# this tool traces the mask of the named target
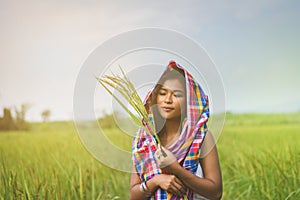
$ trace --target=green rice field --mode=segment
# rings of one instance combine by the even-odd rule
[[[129,199],[129,189],[130,173],[120,172],[103,165],[94,158],[82,145],[73,122],[50,122],[46,123],[30,123],[30,131],[18,131],[0,132],[0,199]],[[278,199],[300,199],[300,112],[290,114],[227,114],[223,132],[217,143],[223,178],[223,199],[259,199],[273,200]],[[131,137],[122,134],[117,128],[111,128],[106,135],[118,146],[130,151]]]

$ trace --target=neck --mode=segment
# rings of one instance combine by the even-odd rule
[[[171,136],[175,135],[180,134],[180,118],[177,119],[167,120],[164,127],[163,134],[166,136]]]
[[[161,131],[159,136],[162,144],[164,146],[166,146],[178,139],[180,134],[180,118],[175,120],[176,119],[168,120],[166,121],[164,127]]]

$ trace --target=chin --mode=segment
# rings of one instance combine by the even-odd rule
[[[175,112],[174,114],[174,111],[168,112],[164,112],[166,111],[159,110],[159,113],[162,118],[166,120],[175,119],[176,118],[180,118],[181,115],[177,115],[179,114]]]
[[[171,120],[172,119],[178,118],[178,116],[174,116],[175,115],[167,114],[167,113],[163,113],[163,114],[161,114],[161,117],[164,118],[165,120]],[[180,117],[180,116],[179,117]]]

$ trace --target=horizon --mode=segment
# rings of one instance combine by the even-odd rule
[[[300,110],[296,111],[278,112],[236,112],[226,111],[224,117],[225,115],[225,121],[224,121],[226,124],[226,116],[229,115],[283,115],[296,114],[300,114]],[[49,122],[75,122],[74,118],[70,119],[51,119],[51,117],[46,122],[46,123]],[[25,116],[25,118],[26,122],[31,123],[44,123],[44,122],[42,118],[38,120],[27,120]],[[103,115],[96,116],[98,117],[93,120],[98,120],[102,118],[105,118],[106,116],[113,115],[113,113],[103,113]],[[123,119],[124,118],[127,119],[131,119],[129,115],[127,116],[125,116],[121,114]],[[3,108],[0,113],[0,118],[4,117],[3,116]],[[14,118],[15,116],[12,112],[13,116]]]

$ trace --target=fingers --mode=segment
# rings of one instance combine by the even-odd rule
[[[175,175],[160,174],[156,176],[155,176],[158,182],[160,188],[174,195],[181,197],[183,197],[184,194],[186,194],[186,188],[183,184]]]
[[[184,194],[186,193],[186,188],[182,182],[175,176],[175,180],[174,185],[178,190],[180,190],[181,193]]]
[[[155,160],[156,160],[158,165],[160,168],[164,168],[170,165],[174,162],[178,160],[177,159],[173,154],[173,153],[166,149],[162,146],[158,145],[158,149],[157,150],[154,154]]]
[[[181,182],[176,176],[172,175],[171,187],[169,188],[168,192],[169,192],[177,196],[178,196],[182,197],[186,192],[186,190],[184,186]]]
[[[182,195],[186,193],[186,189],[182,182],[176,177],[175,176],[174,186],[180,191]]]
[[[154,154],[154,156],[156,160],[160,160],[162,155],[159,147]]]
[[[175,186],[174,184],[173,187],[170,188],[170,193],[174,194],[174,195],[182,197],[185,193],[183,189],[183,188],[178,185]]]
[[[167,191],[170,193],[176,196],[181,197],[184,195],[178,190],[174,188],[171,188]]]

